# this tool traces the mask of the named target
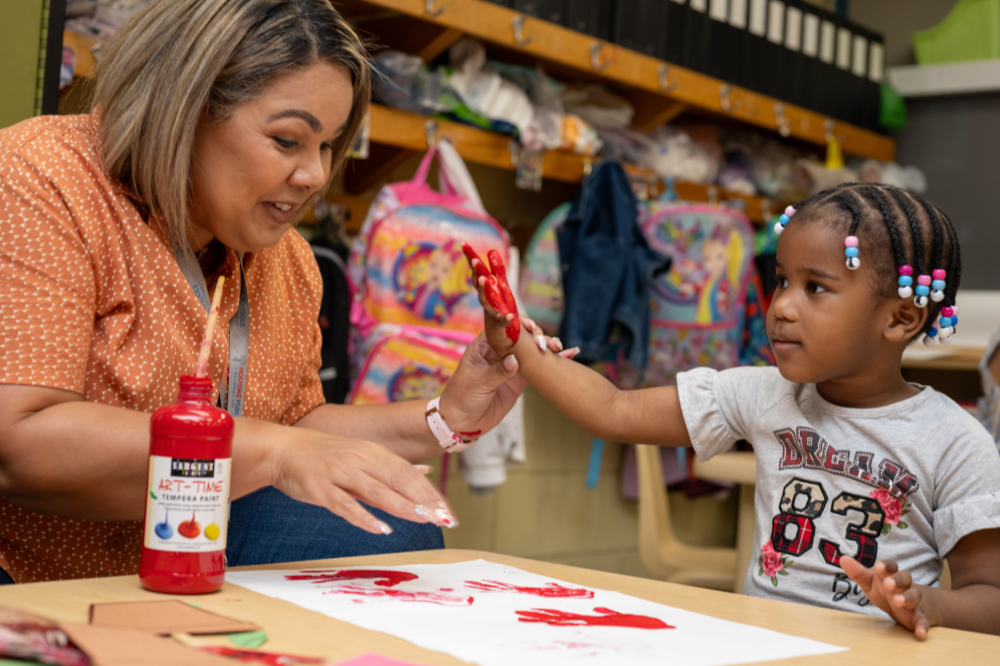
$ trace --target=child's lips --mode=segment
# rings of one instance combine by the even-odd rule
[[[780,351],[782,352],[793,351],[801,348],[802,347],[801,343],[797,341],[779,338],[772,339],[772,349],[776,352]]]

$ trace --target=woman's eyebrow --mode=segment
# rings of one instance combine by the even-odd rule
[[[322,132],[323,128],[322,124],[316,116],[307,111],[299,109],[288,109],[274,114],[268,118],[268,123],[285,118],[297,118],[302,120],[307,123],[310,128],[314,133],[318,133]]]

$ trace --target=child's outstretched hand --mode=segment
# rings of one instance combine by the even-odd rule
[[[531,319],[519,315],[514,297],[507,281],[505,266],[499,252],[492,249],[487,255],[489,262],[488,266],[469,244],[464,244],[463,251],[474,273],[473,281],[480,301],[485,311],[485,327],[488,341],[495,352],[501,356],[505,356],[511,353],[519,340],[522,323],[541,351],[548,349],[572,359],[578,350],[568,350],[564,353],[562,343],[556,338],[546,338]]]
[[[887,613],[899,624],[914,632],[917,639],[924,639],[932,625],[937,623],[930,620],[925,596],[922,592],[922,586],[913,585],[911,573],[900,570],[894,560],[878,560],[872,568],[865,567],[852,557],[843,556],[839,559],[841,567],[847,576],[860,587],[870,601]]]

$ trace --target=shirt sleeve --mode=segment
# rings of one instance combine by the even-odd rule
[[[961,538],[978,530],[1000,528],[1000,458],[997,454],[991,438],[973,418],[956,405],[952,405],[954,412],[942,415],[940,422],[953,434],[953,439],[938,462],[934,493],[933,531],[940,556],[945,557]]]
[[[319,375],[319,370],[322,365],[321,351],[322,345],[322,332],[317,320],[313,329],[313,337],[310,349],[309,360],[300,379],[298,389],[290,407],[281,419],[281,424],[292,425],[315,408],[326,402],[321,381]]]
[[[999,452],[1000,452],[1000,387],[994,381],[989,367],[992,357],[1000,348],[1000,331],[996,331],[988,345],[979,365],[983,395],[979,400],[978,407],[978,418],[992,436]]]
[[[700,368],[677,374],[677,386],[682,411],[689,435],[698,458],[703,461],[728,450],[740,439],[750,439],[752,428],[766,401],[773,402],[777,388],[775,380],[776,368],[745,367],[719,371],[708,368]]]
[[[57,145],[7,151],[0,168],[0,383],[42,386],[83,393],[95,314],[95,278],[90,252],[77,224],[76,213],[87,214],[85,209],[76,210],[72,193],[87,190],[84,182],[61,183],[48,174],[61,164],[65,166],[75,158]],[[65,173],[73,173],[73,168],[64,168]]]

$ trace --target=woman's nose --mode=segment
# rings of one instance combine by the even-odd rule
[[[313,158],[305,158],[299,163],[298,163],[289,180],[290,184],[297,187],[301,187],[311,193],[319,190],[325,185],[328,175],[327,167],[322,156],[318,155]]]

